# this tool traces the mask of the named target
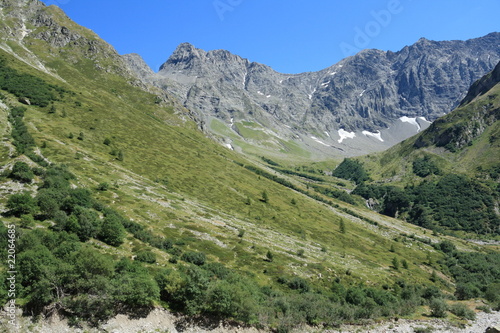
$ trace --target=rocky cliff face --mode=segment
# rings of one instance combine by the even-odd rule
[[[423,135],[419,136],[414,145],[416,148],[420,148],[435,145],[439,147],[444,147],[448,150],[453,152],[458,151],[472,144],[474,140],[482,135],[486,130],[494,125],[498,126],[498,122],[500,119],[500,113],[498,93],[500,90],[500,61],[493,71],[489,73],[474,83],[469,90],[466,97],[462,101],[459,108],[452,113],[435,121]],[[498,130],[492,130],[488,140],[490,147],[498,146],[499,137]],[[485,94],[489,94],[487,100],[475,103],[475,99]]]
[[[492,69],[500,59],[500,33],[492,33],[483,37],[465,41],[451,41],[437,42],[424,39],[397,52],[385,52],[377,50],[365,50],[334,65],[318,72],[295,74],[282,74],[265,65],[254,63],[223,50],[205,52],[187,43],[181,44],[156,74],[138,72],[144,80],[162,87],[180,98],[186,107],[196,112],[209,124],[214,118],[223,121],[238,134],[244,136],[235,124],[245,121],[254,122],[271,132],[277,138],[283,140],[313,141],[320,146],[334,148],[355,154],[382,149],[423,129],[415,122],[432,121],[447,113],[457,106],[473,82]],[[403,133],[392,133],[389,128],[398,127],[403,119],[410,119],[414,126],[403,129]]]
[[[46,66],[47,59],[53,60],[56,56],[69,63],[75,64],[89,59],[93,61],[96,70],[115,73],[128,78],[136,84],[142,84],[135,73],[130,69],[128,65],[112,46],[103,41],[94,32],[75,23],[57,6],[47,6],[39,0],[0,0],[0,48],[9,53],[13,54],[35,68],[56,76],[56,71]],[[10,47],[15,43],[19,47]]]

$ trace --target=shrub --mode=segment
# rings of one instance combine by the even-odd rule
[[[456,287],[455,296],[456,296],[458,300],[465,300],[475,298],[479,296],[481,292],[474,284],[470,283],[458,283]]]
[[[21,218],[21,227],[26,228],[32,227],[34,225],[35,221],[32,215],[28,214],[26,215],[22,215]]]
[[[148,250],[145,250],[138,252],[135,260],[142,262],[148,263],[152,264],[156,262],[156,255],[152,252]]]
[[[357,287],[352,287],[347,290],[345,298],[346,302],[347,302],[354,305],[360,305],[364,303],[366,298],[366,296],[364,292],[361,288]]]
[[[431,316],[439,318],[443,318],[446,317],[446,311],[448,310],[448,306],[444,300],[439,298],[433,298],[430,302],[429,307],[431,312]]]
[[[59,197],[55,191],[45,189],[41,189],[37,194],[36,198],[40,211],[45,217],[50,219],[53,218],[60,208],[60,203],[62,198]]]
[[[98,215],[95,211],[83,207],[77,206],[74,215],[77,221],[77,230],[76,232],[80,240],[80,241],[84,242],[92,238],[96,237],[99,231],[101,226],[101,222]]]
[[[17,180],[23,183],[31,183],[34,177],[34,174],[32,170],[27,163],[21,161],[17,161],[14,165],[10,174],[10,178]]]
[[[106,191],[108,190],[110,186],[109,183],[105,182],[100,183],[97,187],[97,190],[100,191]]]
[[[25,215],[29,214],[33,215],[37,211],[37,207],[35,199],[31,196],[29,192],[22,192],[24,193],[15,194],[11,195],[8,200],[6,206],[9,211],[9,213],[19,218],[21,215]]]
[[[303,279],[299,277],[293,277],[288,281],[287,286],[291,289],[295,290],[299,290],[301,292],[308,292],[310,288],[307,282]]]
[[[425,177],[431,174],[434,174],[439,175],[440,171],[436,164],[428,157],[430,156],[424,156],[426,157],[415,159],[413,162],[413,171],[417,176],[421,177]]]
[[[451,313],[461,318],[469,320],[475,320],[476,316],[474,311],[470,309],[465,305],[460,303],[456,303],[456,304],[451,305],[449,309]]]
[[[269,201],[269,196],[266,190],[265,189],[262,193],[262,197],[261,201],[265,203],[268,203]]]
[[[194,264],[198,266],[201,266],[205,264],[206,258],[205,254],[200,252],[188,251],[190,252],[186,252],[181,256],[181,260]]]
[[[399,270],[400,266],[400,265],[399,261],[397,257],[394,257],[392,260],[392,266],[395,270]]]
[[[111,214],[105,217],[100,231],[98,235],[98,238],[107,244],[117,247],[123,243],[125,235],[125,229],[122,224],[119,218],[115,214]]]
[[[272,262],[274,257],[273,253],[269,250],[268,250],[266,254],[266,259],[267,261]]]
[[[160,297],[160,290],[156,281],[148,274],[139,272],[140,273],[128,273],[121,275],[119,279],[117,279],[115,283],[116,289],[116,299],[131,308],[138,308],[151,307]]]
[[[491,308],[489,306],[485,305],[481,305],[476,307],[477,310],[482,311],[489,314],[490,312],[491,314]]]
[[[369,179],[368,175],[364,169],[362,164],[358,161],[353,159],[345,158],[337,167],[333,172],[332,175],[335,177],[354,181],[357,185]]]

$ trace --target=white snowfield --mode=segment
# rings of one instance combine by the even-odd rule
[[[352,139],[356,136],[354,132],[348,132],[343,129],[339,129],[338,132],[340,139],[337,141],[340,143],[342,143],[343,140],[348,138]]]
[[[405,116],[401,117],[398,119],[402,121],[402,122],[406,122],[411,124],[417,127],[418,131],[420,131],[420,125],[418,123],[416,119],[417,119],[416,117],[412,118]]]

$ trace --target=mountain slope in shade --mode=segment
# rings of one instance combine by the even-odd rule
[[[181,44],[161,67],[158,73],[152,75],[143,62],[138,73],[146,82],[155,84],[177,96],[185,106],[198,114],[203,128],[221,135],[230,143],[236,146],[263,146],[273,150],[287,151],[289,141],[316,155],[360,155],[367,152],[385,149],[418,132],[427,125],[401,128],[401,117],[432,121],[447,113],[457,106],[471,84],[493,68],[500,59],[500,33],[492,33],[484,37],[463,41],[430,41],[422,38],[416,43],[397,52],[385,52],[377,50],[365,50],[321,71],[296,74],[282,74],[263,64],[255,63],[224,50],[206,51],[198,49],[187,43]]]

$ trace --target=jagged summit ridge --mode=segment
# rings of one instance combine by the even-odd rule
[[[397,52],[374,50],[364,50],[321,71],[295,74],[278,73],[268,66],[253,62],[224,50],[206,51],[199,49],[188,43],[181,44],[161,67],[156,75],[140,75],[143,79],[162,87],[179,98],[188,109],[198,113],[207,125],[213,119],[220,119],[239,133],[232,125],[240,121],[253,121],[272,131],[275,137],[300,141],[298,137],[324,136],[319,139],[330,140],[325,147],[363,151],[359,146],[366,146],[366,142],[355,143],[356,139],[342,139],[339,130],[357,134],[358,139],[364,130],[370,133],[386,132],[403,117],[432,121],[449,112],[462,100],[471,84],[493,68],[500,59],[500,33],[492,33],[485,36],[465,41],[434,41],[423,38]],[[373,144],[385,144],[384,148],[416,133],[405,129],[403,133],[396,133],[394,141],[382,133],[382,141],[370,135]]]

